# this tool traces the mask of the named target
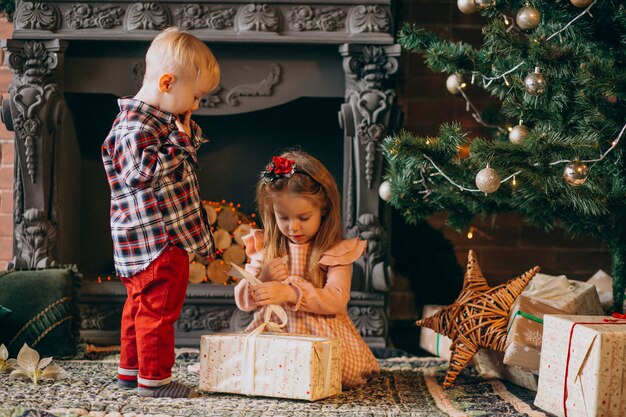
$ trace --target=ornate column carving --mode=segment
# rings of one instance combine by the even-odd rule
[[[54,264],[57,229],[57,215],[55,189],[56,131],[60,123],[64,107],[62,93],[57,80],[63,63],[65,44],[59,40],[41,41],[21,41],[10,39],[2,42],[2,48],[8,52],[8,63],[14,74],[13,81],[9,88],[9,99],[2,102],[2,120],[8,129],[15,132],[14,239],[14,258],[8,267],[23,268],[45,267]]]
[[[380,222],[380,203],[377,191],[381,181],[383,159],[379,147],[383,138],[395,130],[400,125],[400,112],[396,103],[396,93],[389,85],[398,68],[397,58],[400,54],[400,45],[381,46],[344,44],[340,48],[340,52],[343,57],[343,67],[346,74],[346,102],[342,105],[339,117],[344,133],[344,196],[343,201],[344,225],[348,236],[358,236],[369,241],[367,253],[359,262],[363,270],[363,276],[357,289],[363,291],[388,291],[389,287],[387,278],[385,261],[387,248],[385,231]]]

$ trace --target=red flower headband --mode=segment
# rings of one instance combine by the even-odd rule
[[[290,178],[294,174],[296,170],[296,166],[295,161],[283,157],[277,156],[272,157],[272,163],[269,164],[261,174],[261,176],[264,182],[272,182],[280,178]]]

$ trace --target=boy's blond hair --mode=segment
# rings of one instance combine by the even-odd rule
[[[322,288],[325,284],[325,273],[317,264],[325,252],[343,240],[340,209],[340,196],[336,182],[332,175],[320,161],[307,153],[299,150],[292,150],[281,154],[280,156],[294,161],[296,165],[296,172],[289,178],[280,178],[268,183],[262,179],[258,183],[256,191],[256,198],[264,230],[264,263],[287,254],[288,246],[288,238],[281,233],[276,222],[273,204],[273,197],[278,193],[287,193],[291,195],[308,198],[322,210],[321,224],[317,232],[310,242],[310,250],[308,262],[309,278],[315,287]]]
[[[146,54],[146,67],[144,81],[168,72],[181,77],[189,77],[196,80],[211,80],[211,91],[220,83],[220,69],[214,56],[206,44],[194,36],[175,27],[170,27],[161,32],[152,42]]]

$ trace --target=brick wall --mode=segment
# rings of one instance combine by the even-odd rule
[[[14,136],[12,132],[7,131],[3,123],[0,123],[0,270],[4,270],[7,263],[12,257],[13,215],[13,165],[14,149],[13,140]],[[8,98],[8,88],[12,78],[12,71],[5,65],[4,54],[0,50],[0,92],[4,100]],[[0,15],[0,39],[7,39],[11,37],[13,29],[12,25],[5,16]]]
[[[604,244],[588,237],[571,238],[560,229],[548,233],[526,224],[515,214],[505,214],[493,219],[475,219],[474,225],[477,229],[469,240],[466,231],[460,234],[444,226],[442,215],[433,216],[428,222],[436,234],[440,234],[452,242],[451,255],[464,268],[467,261],[467,250],[472,249],[476,250],[483,273],[491,284],[501,283],[536,265],[540,265],[545,274],[564,274],[573,279],[586,280],[600,268],[610,273],[611,261],[609,252]],[[421,55],[403,52],[399,78],[399,101],[404,113],[404,128],[422,136],[435,135],[441,123],[457,120],[476,137],[485,134],[466,109],[463,98],[449,94],[445,87],[446,74],[434,74],[424,65]],[[400,21],[414,22],[453,40],[462,40],[478,47],[482,44],[481,28],[485,19],[478,15],[465,15],[459,12],[455,0],[400,0],[397,5],[397,15]],[[446,287],[449,294],[425,294],[433,286],[428,281],[438,281],[439,276],[415,276],[405,273],[398,278],[391,295],[392,318],[396,320],[408,320],[416,317],[418,310],[424,302],[447,300],[456,296],[458,288],[454,285]],[[479,88],[470,85],[468,95],[476,107],[480,110],[490,107],[497,109],[498,101],[490,98]],[[411,333],[410,327],[404,327],[401,332]],[[432,267],[427,270],[438,270]]]

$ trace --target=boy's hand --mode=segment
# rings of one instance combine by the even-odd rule
[[[288,278],[288,267],[284,262],[282,258],[276,258],[271,261],[262,267],[261,271],[258,277],[258,279],[264,282],[273,281],[282,281]]]
[[[279,305],[285,303],[296,304],[298,297],[297,290],[290,285],[274,281],[270,281],[251,287],[252,296],[258,305],[265,305],[274,304]]]
[[[190,123],[191,111],[187,111],[185,114],[182,123],[177,117],[175,122],[177,127],[180,132],[184,132],[185,133],[190,137],[191,137],[191,127]]]

